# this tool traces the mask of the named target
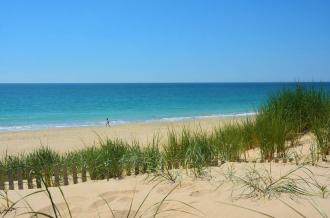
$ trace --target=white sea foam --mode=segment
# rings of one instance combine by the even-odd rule
[[[248,112],[246,113],[240,113],[224,114],[206,115],[198,116],[182,117],[178,117],[162,118],[159,120],[153,120],[155,121],[168,122],[172,122],[184,120],[198,119],[211,118],[231,117],[237,117],[252,116],[256,114],[255,112]]]

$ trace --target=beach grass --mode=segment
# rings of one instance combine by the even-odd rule
[[[223,127],[221,127],[215,128],[211,137],[212,145],[214,145],[219,156],[220,160],[229,161],[235,161],[239,160],[241,152],[243,151],[243,131],[240,125],[238,124],[230,124]]]
[[[320,122],[314,123],[313,128],[312,126],[312,131],[315,136],[316,140],[317,148],[318,152],[322,158],[322,160],[326,161],[326,155],[329,155],[330,149],[330,120],[328,117],[328,120]]]
[[[62,176],[63,165],[72,175],[74,165],[78,174],[82,175],[82,169],[86,169],[89,174],[91,180],[107,179],[140,174],[149,174],[157,178],[162,177],[176,184],[177,176],[172,170],[183,168],[189,170],[196,177],[203,176],[204,169],[211,166],[216,166],[225,162],[247,161],[247,152],[251,149],[258,149],[260,153],[259,159],[263,161],[288,157],[288,151],[303,134],[310,133],[315,136],[315,143],[311,145],[311,154],[312,164],[316,163],[320,157],[325,162],[330,150],[330,95],[321,89],[306,88],[299,85],[294,89],[285,89],[270,96],[269,100],[262,105],[255,116],[221,126],[216,126],[208,131],[201,128],[194,128],[168,129],[167,139],[166,143],[161,143],[159,136],[155,135],[150,143],[143,145],[138,141],[127,142],[121,139],[104,139],[100,138],[98,144],[78,150],[74,150],[64,153],[58,153],[45,145],[31,152],[14,155],[5,154],[0,161],[0,174],[20,169],[24,180],[32,175],[40,177],[44,188],[26,196],[26,197],[43,192],[47,195],[52,206],[53,212],[49,214],[27,209],[29,215],[38,215],[52,217],[62,217],[59,210],[53,200],[48,188],[53,185],[52,179],[57,171]],[[278,198],[283,194],[293,197],[303,196],[307,197],[316,196],[327,198],[330,192],[328,186],[316,180],[315,174],[303,165],[298,166],[279,177],[274,177],[269,169],[257,169],[254,164],[240,176],[233,172],[229,173],[230,180],[237,185],[235,189],[239,192],[239,198]],[[176,186],[165,195],[163,199],[150,209],[153,217],[174,209],[160,209]],[[144,198],[136,213],[132,209],[133,197],[127,215],[150,213],[149,208],[143,211],[141,208],[153,189]],[[10,213],[18,202],[10,202],[5,189],[0,197],[7,200],[7,205],[3,213]],[[197,216],[201,213],[195,207],[177,202],[187,207],[177,211]],[[252,211],[269,217],[273,217],[263,212],[229,203],[221,203]],[[110,203],[103,199],[109,209],[109,215],[115,216]],[[63,191],[59,188],[71,217],[71,212]],[[303,216],[299,211],[280,199],[286,206]],[[296,176],[297,171],[305,170],[303,176]],[[13,178],[17,180],[17,174],[13,173]],[[20,201],[26,201],[24,196]]]
[[[77,168],[79,174],[84,166],[90,174],[91,179],[102,179],[142,173],[155,173],[181,167],[193,170],[196,176],[200,176],[205,167],[217,165],[224,161],[241,161],[242,158],[246,159],[246,152],[250,149],[260,149],[260,160],[271,160],[275,158],[286,158],[288,150],[292,145],[291,141],[295,140],[303,134],[311,131],[316,137],[317,152],[325,160],[330,148],[330,98],[328,93],[321,89],[306,88],[298,84],[295,89],[285,89],[270,96],[269,100],[262,105],[255,117],[247,118],[241,122],[235,122],[222,126],[215,127],[210,131],[206,131],[201,128],[192,128],[184,127],[180,130],[168,129],[167,143],[161,144],[158,135],[154,136],[153,140],[148,145],[141,145],[138,141],[128,142],[121,139],[100,139],[98,144],[82,149],[60,154],[47,147],[42,147],[26,154],[10,155],[4,155],[0,161],[1,167],[5,172],[11,169],[15,170],[19,168],[23,169],[25,179],[32,169],[35,174],[43,175],[47,172],[52,175],[60,166],[66,165],[70,173],[74,164]]]
[[[263,104],[259,110],[259,113],[265,114],[271,117],[275,117],[279,118],[289,125],[292,130],[298,132],[303,133],[311,130],[312,126],[316,123],[321,123],[327,120],[329,116],[330,104],[330,98],[329,94],[321,88],[305,87],[298,83],[295,89],[284,89],[280,91],[275,93],[269,97],[268,101]]]
[[[273,159],[275,154],[277,157],[285,157],[288,147],[285,142],[294,141],[300,136],[314,129],[314,134],[324,127],[328,122],[330,115],[330,95],[322,89],[308,88],[302,86],[298,84],[295,89],[284,89],[276,93],[269,97],[268,101],[261,106],[256,117],[255,128],[256,126],[255,132],[257,136],[257,140],[262,154],[262,158],[267,159]]]

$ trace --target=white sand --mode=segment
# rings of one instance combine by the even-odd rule
[[[280,200],[276,198],[271,199],[260,197],[246,199],[239,195],[243,193],[240,183],[230,181],[230,179],[239,176],[246,178],[246,172],[255,165],[251,163],[226,163],[224,166],[208,169],[204,177],[196,179],[191,175],[187,175],[184,170],[175,172],[179,173],[176,184],[165,180],[152,191],[136,217],[149,217],[156,210],[147,210],[151,205],[158,203],[175,187],[174,191],[169,196],[160,209],[159,217],[193,217],[192,213],[201,217],[267,217],[249,210],[224,204],[220,202],[233,204],[256,210],[275,217],[288,217],[292,218],[301,216],[282,202],[283,201],[289,204],[307,217],[321,217],[315,207],[330,216],[330,197],[328,192],[325,199],[321,198],[320,190],[313,187],[306,188],[315,196],[302,196],[291,199],[288,194],[282,194]],[[7,149],[9,153],[27,152],[40,145],[39,141],[50,146],[59,151],[65,151],[93,144],[98,134],[102,137],[119,137],[129,140],[136,139],[146,142],[151,139],[156,130],[164,139],[168,128],[179,128],[183,125],[197,126],[197,124],[206,129],[210,129],[212,126],[230,122],[230,119],[211,119],[172,123],[145,123],[131,124],[107,128],[102,127],[55,129],[0,134],[0,148],[3,150]],[[139,175],[117,179],[94,181],[62,187],[64,193],[69,204],[73,217],[113,217],[103,198],[109,203],[114,212],[116,217],[126,217],[130,207],[131,199],[134,197],[130,218],[134,216],[140,204],[152,188],[161,178],[151,182],[147,175]],[[52,213],[51,203],[45,193],[39,193],[26,198],[26,202],[36,211]],[[267,170],[276,178],[297,167],[291,163],[286,164],[280,163],[258,163],[258,173]],[[322,185],[326,185],[328,190],[330,186],[330,163],[322,163],[324,167],[307,166],[313,173],[312,178],[317,180]],[[65,202],[57,188],[49,188],[63,217],[69,217]],[[300,141],[300,146],[293,150],[301,155],[307,155],[312,141],[312,135],[306,135]],[[7,217],[14,217],[29,210],[27,204],[22,201],[15,206],[15,210],[9,213]],[[15,201],[37,189],[33,190],[9,191],[8,196],[11,201]],[[0,211],[6,203],[0,196]],[[302,171],[298,171],[299,176],[307,177]],[[249,156],[253,157],[257,151],[251,151]],[[193,207],[187,206],[181,202],[188,204]]]
[[[155,210],[146,210],[152,205],[159,202],[176,186],[172,194],[166,199],[174,201],[165,201],[164,205],[160,208],[160,211],[171,210],[160,214],[161,217],[193,217],[190,214],[173,211],[173,209],[181,210],[204,217],[266,217],[257,213],[251,211],[221,203],[225,202],[242,206],[263,212],[275,217],[300,217],[299,215],[279,200],[275,198],[271,199],[264,198],[236,199],[243,191],[239,184],[233,185],[224,175],[234,172],[234,175],[244,175],[247,168],[253,167],[253,164],[243,163],[228,163],[220,167],[212,168],[208,175],[199,179],[186,175],[182,171],[177,183],[173,183],[169,181],[165,181],[159,184],[150,194],[137,216],[148,217]],[[142,201],[152,188],[160,179],[151,183],[146,180],[146,175],[133,176],[126,177],[120,180],[112,179],[109,181],[104,180],[95,182],[90,182],[63,187],[63,190],[70,207],[73,217],[111,217],[111,214],[105,202],[102,198],[106,199],[115,213],[116,217],[126,217],[130,206],[131,200],[134,197],[132,209],[133,216]],[[307,217],[321,217],[311,203],[313,201],[322,210],[329,215],[330,213],[330,198],[322,199],[316,189],[314,191],[316,196],[310,197],[297,197],[292,199],[286,194],[281,195],[281,199],[301,212]],[[45,193],[39,193],[26,199],[34,210],[48,213],[52,212],[51,204]],[[330,173],[329,169],[309,166],[309,169],[314,172],[315,177],[320,183],[329,185]],[[64,217],[68,217],[68,211],[58,189],[51,188],[54,199]],[[283,175],[291,169],[297,166],[290,164],[272,164],[272,174],[276,177]],[[9,191],[9,198],[15,200],[32,192],[28,190],[22,191]],[[261,170],[265,169],[269,170],[270,164],[256,164]],[[22,208],[15,210],[17,214],[21,213],[27,209]],[[196,210],[177,201],[186,203],[199,210]],[[306,175],[299,170],[298,174],[304,176]],[[19,206],[25,207],[21,203]],[[9,217],[14,215],[12,212]]]

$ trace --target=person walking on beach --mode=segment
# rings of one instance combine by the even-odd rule
[[[108,118],[106,118],[106,127],[110,127],[110,122]]]

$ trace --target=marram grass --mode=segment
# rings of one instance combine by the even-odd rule
[[[52,174],[59,166],[66,165],[69,171],[72,170],[72,165],[76,165],[79,173],[84,166],[89,172],[91,179],[102,179],[142,173],[155,173],[176,168],[186,168],[192,169],[196,176],[200,175],[205,167],[211,166],[223,161],[238,161],[245,158],[246,151],[256,148],[261,150],[260,159],[265,160],[286,157],[289,146],[302,134],[311,131],[316,137],[317,152],[325,159],[330,147],[330,98],[328,93],[321,89],[305,88],[297,84],[296,89],[286,89],[272,95],[267,102],[261,106],[256,116],[237,123],[233,123],[219,127],[215,127],[210,131],[206,131],[201,128],[193,129],[185,127],[180,130],[168,129],[167,143],[160,144],[159,137],[155,136],[152,142],[146,145],[142,145],[137,141],[129,142],[119,139],[110,139],[100,140],[99,144],[62,154],[58,153],[47,147],[42,147],[27,154],[11,155],[4,155],[0,161],[1,171],[22,168],[24,179],[32,171],[37,174],[41,174],[47,171]]]

